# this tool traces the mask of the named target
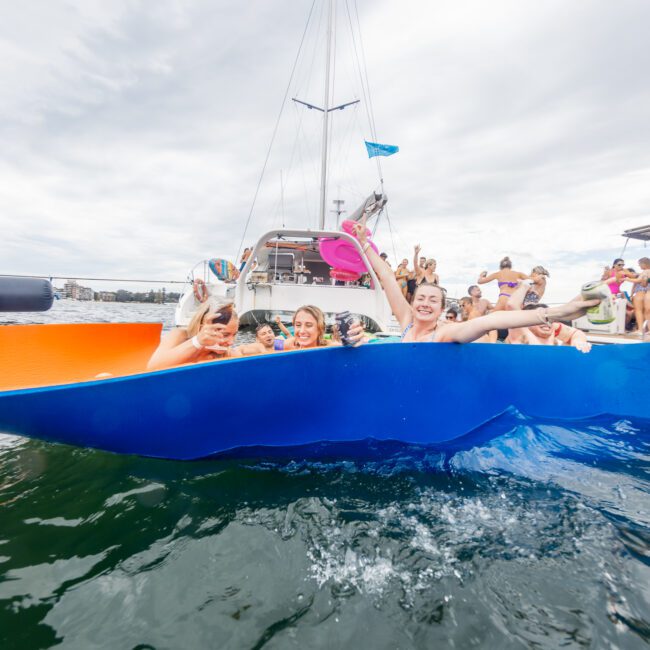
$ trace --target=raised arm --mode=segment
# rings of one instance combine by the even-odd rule
[[[489,331],[497,329],[511,329],[549,323],[555,321],[573,319],[583,315],[591,307],[600,303],[599,299],[592,300],[577,300],[560,306],[530,310],[510,311],[497,311],[484,316],[451,326],[443,326],[436,336],[436,341],[465,343],[474,341]]]
[[[414,248],[414,271],[417,279],[422,275],[423,271],[422,267],[419,264],[419,257],[421,250],[420,244],[416,244]]]
[[[392,311],[403,330],[412,320],[411,308],[408,302],[404,296],[392,270],[390,268],[372,248],[367,240],[366,216],[364,216],[361,221],[355,225],[355,232],[363,250],[367,258],[378,277],[382,285]]]
[[[285,337],[290,338],[293,336],[291,333],[282,322],[281,318],[278,314],[275,318],[275,321],[278,326],[280,330],[285,336]]]
[[[488,275],[487,271],[483,271],[480,275],[477,281],[478,284],[482,284],[487,283],[492,281],[498,277],[498,272],[493,273]]]

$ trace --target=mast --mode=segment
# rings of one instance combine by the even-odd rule
[[[325,83],[323,115],[323,129],[322,150],[321,173],[321,187],[320,206],[319,229],[324,230],[325,226],[327,179],[328,129],[329,116],[330,74],[332,35],[332,14],[333,10],[332,5],[333,0],[328,0],[328,17],[327,40],[326,56]]]

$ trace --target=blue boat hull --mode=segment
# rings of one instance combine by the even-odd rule
[[[365,346],[359,349],[333,348],[200,364],[119,378],[50,387],[0,392],[0,432],[123,453],[182,460],[195,459],[246,446],[293,446],[322,441],[354,441],[367,438],[429,444],[459,438],[512,406],[527,415],[549,418],[582,418],[606,413],[623,416],[650,418],[650,400],[647,395],[650,375],[650,345],[601,346],[584,355],[569,347],[556,348],[479,344],[390,344]]]

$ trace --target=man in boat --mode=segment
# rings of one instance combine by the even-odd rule
[[[535,345],[569,345],[584,353],[590,352],[592,346],[588,341],[584,332],[580,330],[560,322],[547,321],[546,323],[532,325],[527,327],[510,328],[505,343]],[[522,282],[510,297],[506,305],[506,311],[522,310],[523,301],[530,288],[529,282]],[[536,303],[523,306],[523,310],[531,310],[540,308],[548,309],[548,305]]]
[[[468,294],[471,299],[471,313],[470,318],[482,316],[493,310],[494,306],[486,299],[482,297],[482,291],[478,285],[471,285],[468,289]]]

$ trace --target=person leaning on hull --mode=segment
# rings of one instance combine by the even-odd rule
[[[551,325],[554,321],[573,319],[585,314],[588,308],[599,304],[600,300],[575,300],[567,304],[555,307],[541,307],[533,309],[517,311],[499,311],[458,323],[444,323],[439,320],[445,307],[446,296],[443,287],[426,282],[418,285],[411,305],[405,299],[392,271],[388,269],[371,247],[366,236],[366,217],[355,226],[355,232],[363,250],[382,284],[390,306],[402,329],[401,341],[405,343],[414,342],[449,342],[466,343],[475,341],[492,330],[521,328],[538,325]]]
[[[227,302],[210,297],[193,316],[187,328],[177,328],[169,332],[162,340],[146,366],[148,370],[158,370],[185,364],[264,354],[279,351],[300,350],[342,345],[340,341],[325,339],[325,320],[323,312],[317,307],[310,305],[303,306],[296,311],[292,320],[295,333],[286,340],[276,339],[270,325],[264,324],[257,327],[255,343],[233,347],[239,326],[239,319],[232,302]],[[361,325],[357,320],[349,330],[345,341],[353,348],[365,341],[365,335]]]
[[[228,302],[209,297],[194,314],[187,328],[175,328],[165,335],[147,365],[147,370],[158,370],[188,363],[202,362],[242,356],[241,352],[232,347],[239,328],[239,319],[232,302]]]

